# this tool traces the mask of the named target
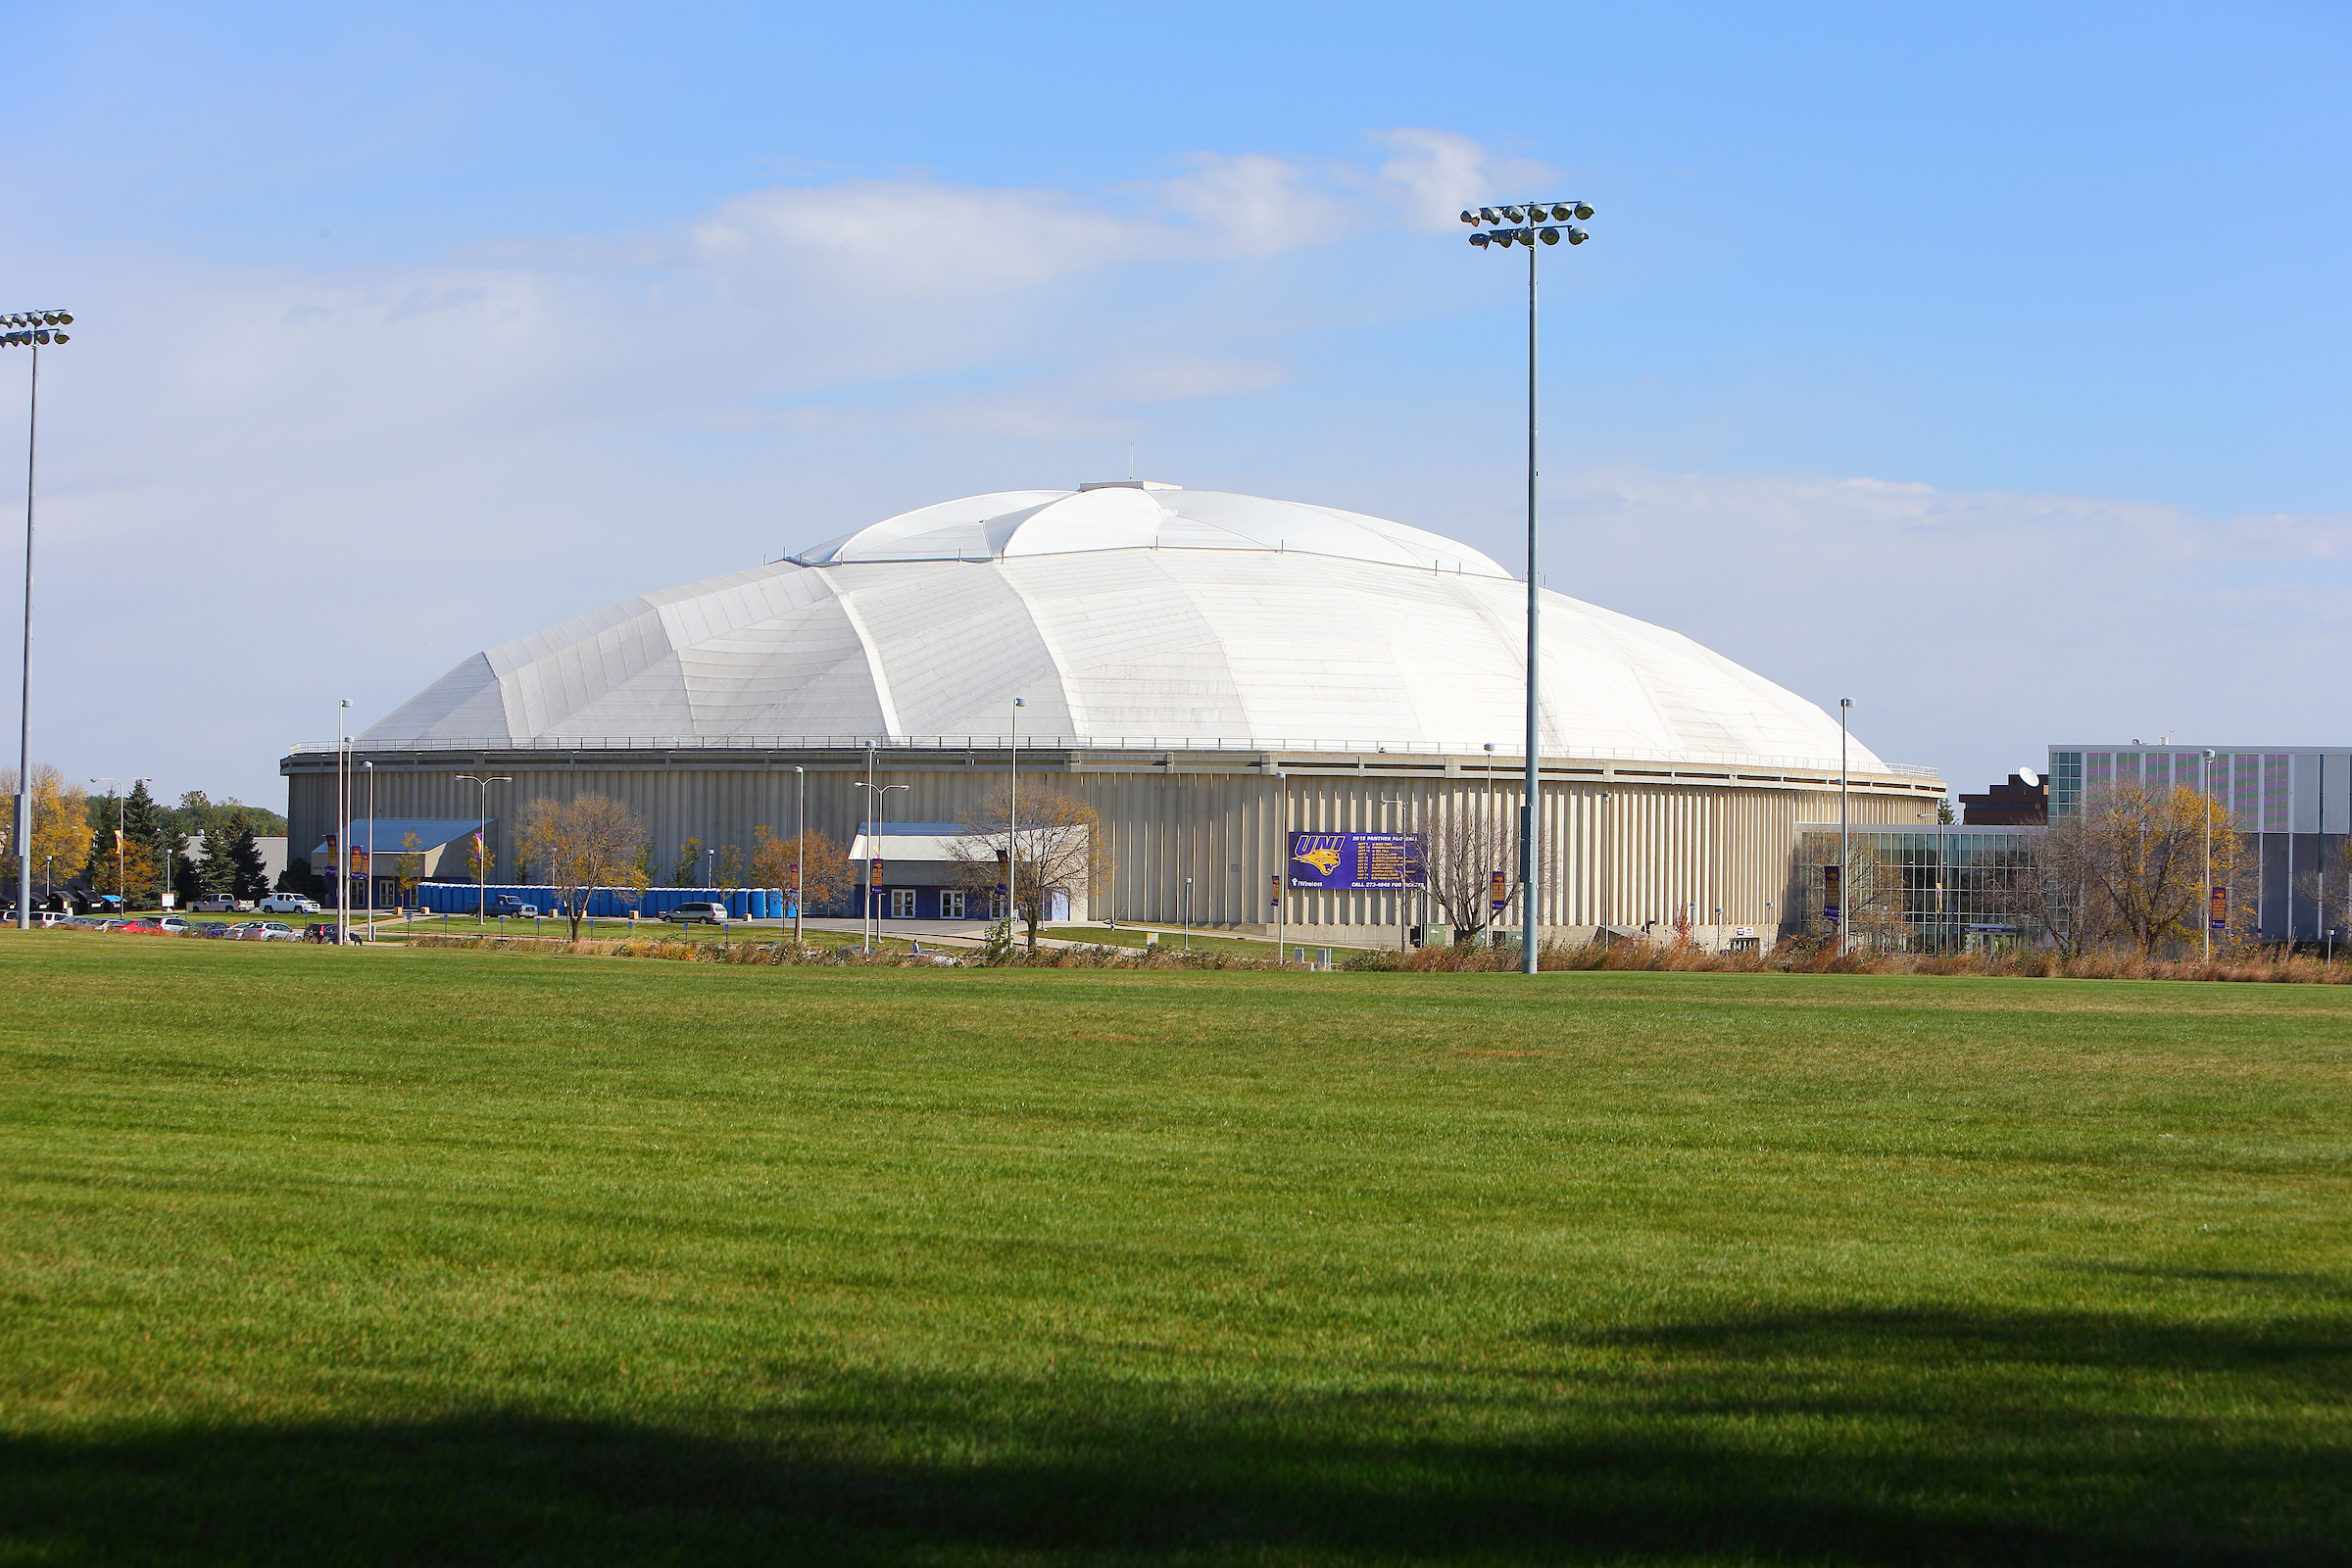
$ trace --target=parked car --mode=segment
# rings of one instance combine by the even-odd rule
[[[109,923],[116,933],[130,934],[162,934],[163,928],[154,917],[136,917]]]
[[[247,939],[263,941],[298,941],[301,935],[291,927],[279,921],[259,921],[251,923]]]
[[[156,918],[154,922],[160,929],[174,935],[184,935],[191,934],[195,928],[192,922],[179,915],[167,914]]]
[[[503,895],[493,907],[492,912],[499,915],[529,917],[538,915],[540,911],[534,905],[521,902],[517,897]]]
[[[322,912],[321,906],[309,897],[283,892],[268,895],[255,904],[239,905],[239,908],[254,909],[266,913],[295,913],[314,914]]]
[[[690,902],[677,905],[659,917],[663,920],[682,924],[726,922],[732,918],[725,904],[711,902]]]
[[[237,928],[227,922],[201,922],[194,927],[195,933],[204,938],[217,939],[232,935]]]

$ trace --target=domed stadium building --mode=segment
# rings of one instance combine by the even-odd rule
[[[1021,787],[1060,789],[1097,809],[1111,869],[1099,886],[1068,889],[1071,917],[1176,923],[1269,929],[1294,834],[1419,834],[1436,858],[1512,872],[1523,781],[1525,586],[1492,559],[1436,533],[1331,508],[1131,481],[969,497],[895,516],[770,565],[639,597],[473,655],[358,738],[353,758],[371,763],[376,822],[474,823],[483,797],[459,775],[500,775],[484,830],[498,867],[514,865],[513,825],[532,799],[597,792],[629,804],[650,831],[654,866],[670,867],[688,840],[750,851],[757,826],[789,836],[804,777],[808,825],[849,847],[866,826],[866,779],[887,786],[892,834],[933,843],[1004,780],[1017,744]],[[1689,918],[1702,929],[1782,928],[1795,903],[1797,823],[1837,819],[1840,726],[1823,710],[1675,632],[1546,591],[1544,595],[1540,920],[1553,937]],[[1403,924],[1447,923],[1422,892],[1295,884],[1333,878],[1292,863],[1281,897],[1294,941],[1396,941]],[[1945,793],[1929,769],[1891,767],[1850,741],[1850,819],[1910,825]],[[295,854],[335,831],[332,745],[296,748],[283,761]],[[920,920],[953,917],[945,877],[881,836],[887,908]]]

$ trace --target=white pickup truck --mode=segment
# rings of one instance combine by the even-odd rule
[[[288,893],[275,893],[265,897],[257,905],[238,906],[245,908],[258,908],[259,912],[275,913],[321,913],[321,906],[307,897]]]
[[[214,894],[196,902],[190,906],[193,910],[202,912],[253,911],[254,904],[250,901],[240,901],[228,894]]]

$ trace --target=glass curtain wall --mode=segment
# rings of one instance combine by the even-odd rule
[[[1973,828],[1949,825],[1898,831],[1877,828],[1853,832],[1845,895],[1846,916],[1856,942],[1881,951],[1953,953],[2004,943],[2038,941],[2046,916],[2039,878],[2025,871],[2027,852],[2041,830],[2031,828]],[[1800,835],[1798,880],[1803,899],[1800,930],[1821,937],[1835,933],[1824,911],[1825,868],[1838,864],[1840,838],[1836,830],[1808,826]]]

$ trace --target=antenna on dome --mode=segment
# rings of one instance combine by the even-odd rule
[[[1130,450],[1129,479],[1133,480],[1136,476],[1135,446],[1131,443]]]

